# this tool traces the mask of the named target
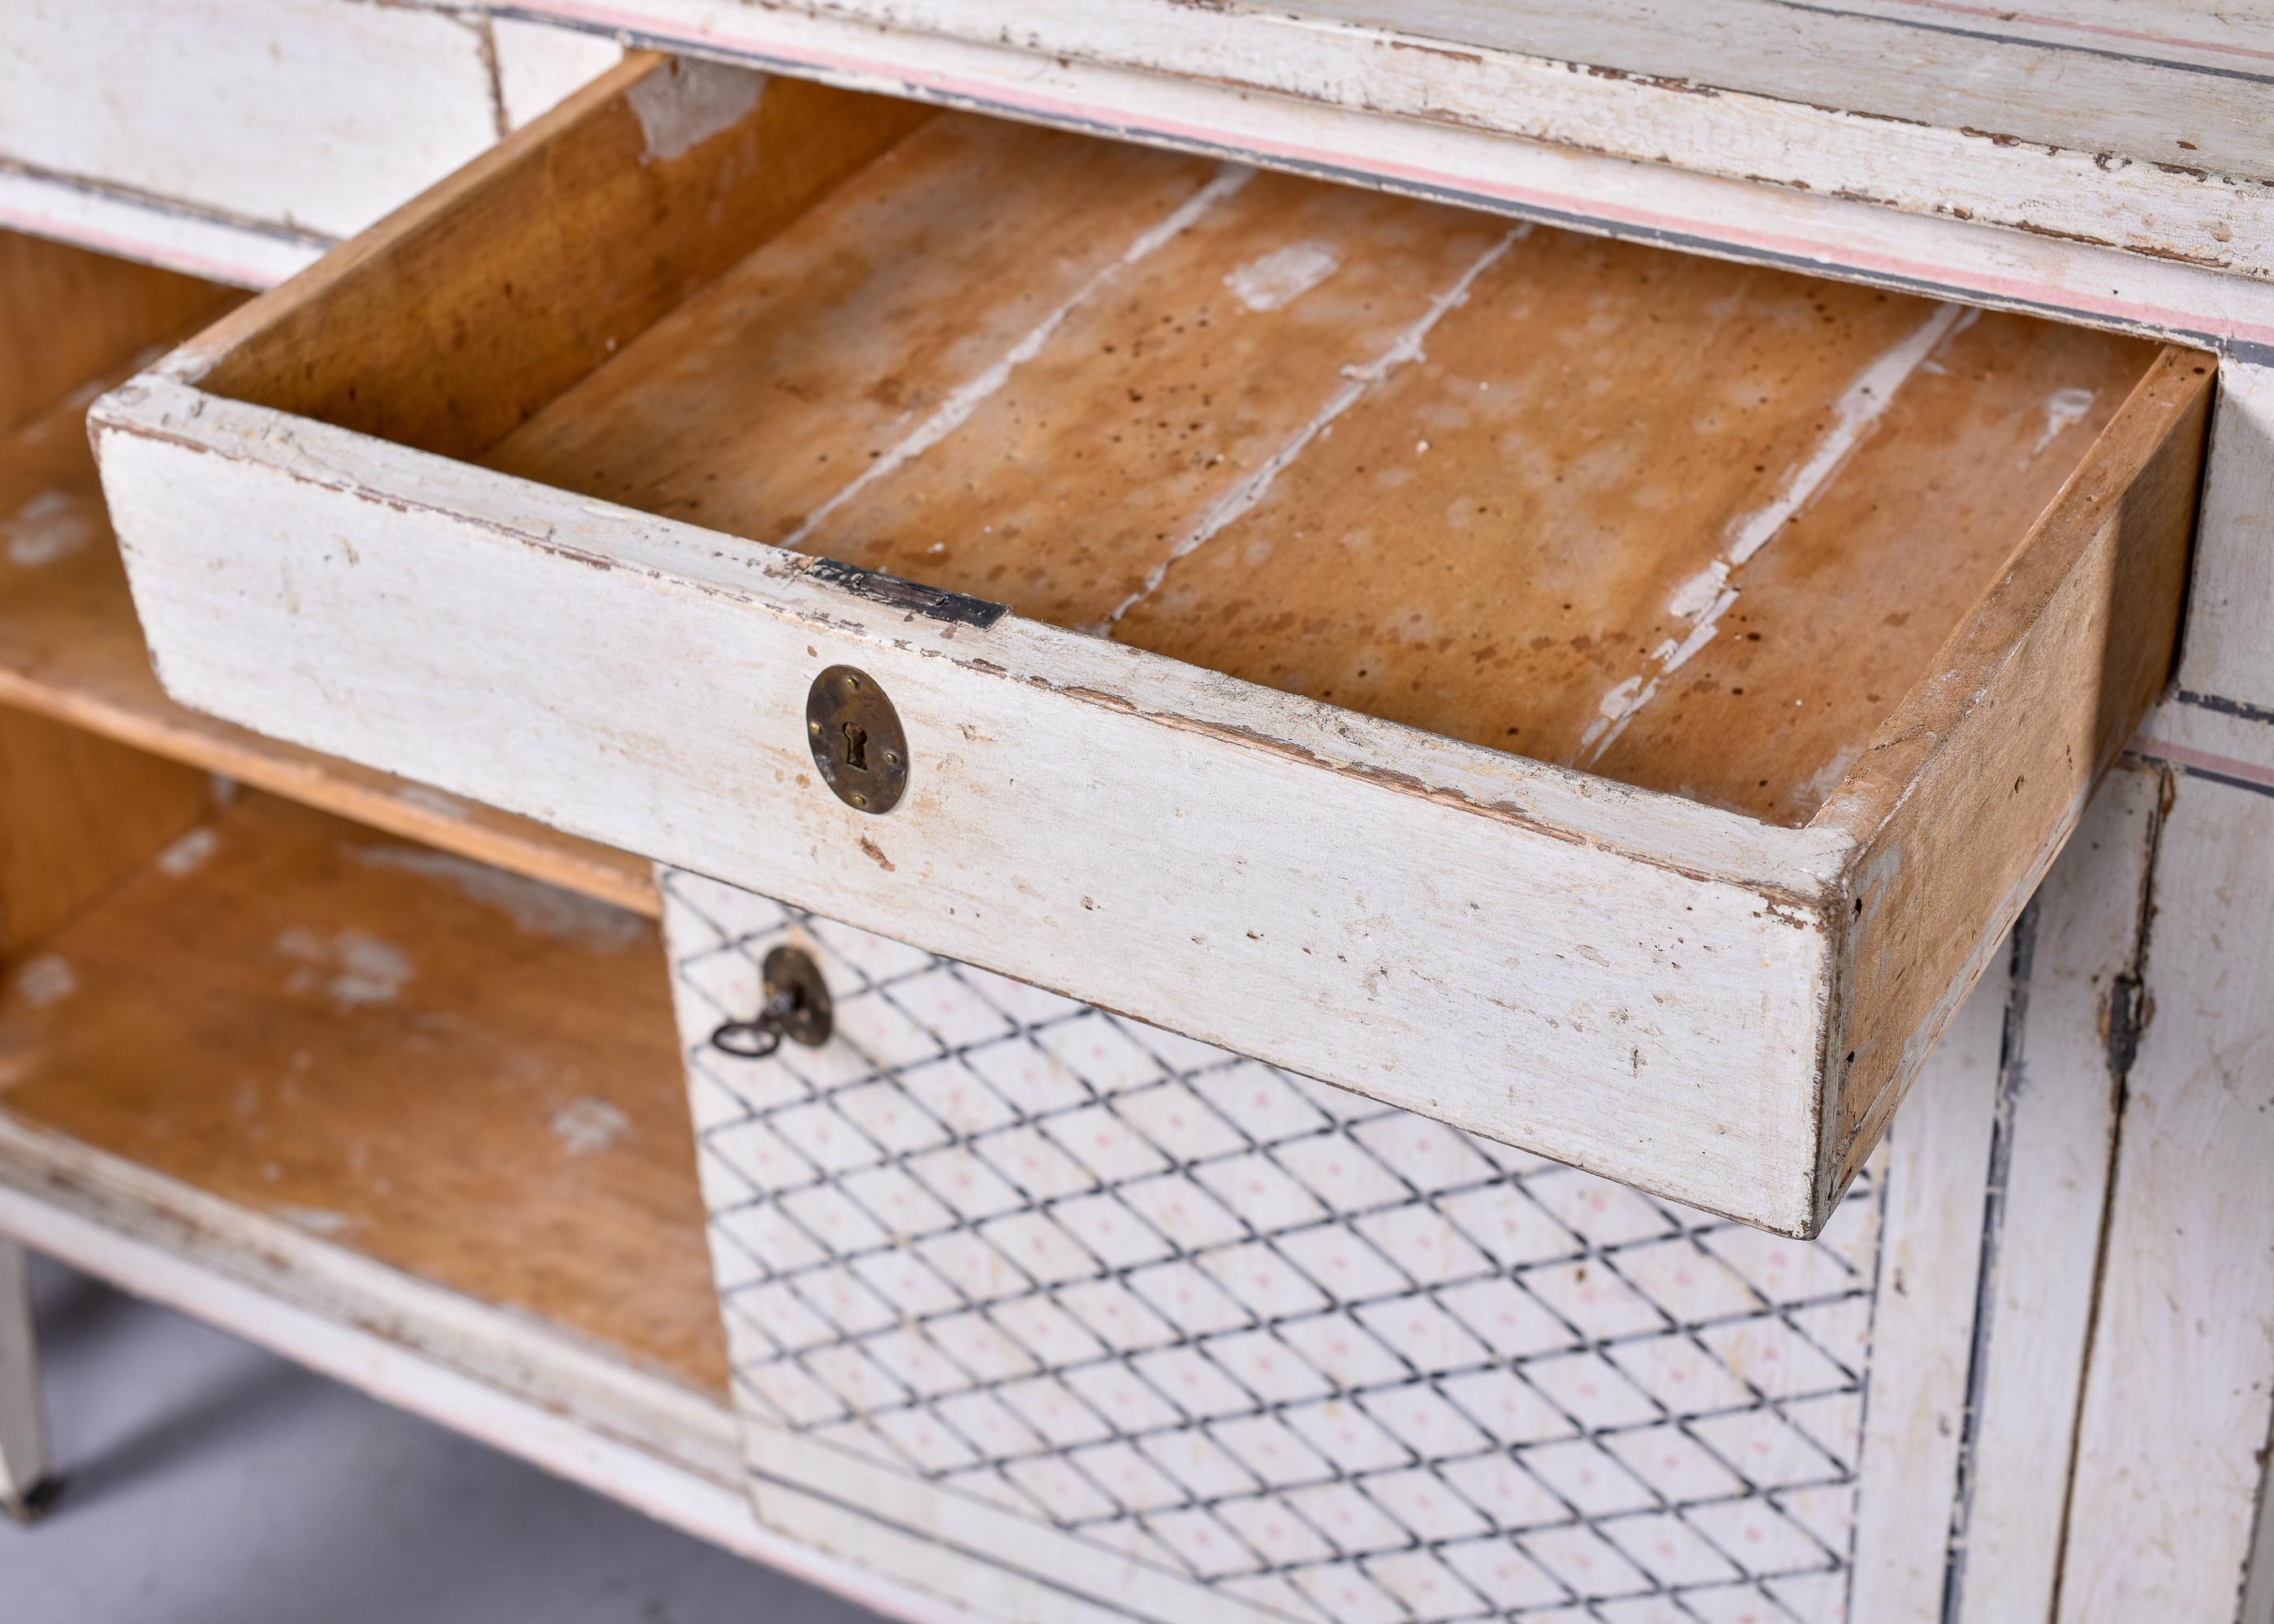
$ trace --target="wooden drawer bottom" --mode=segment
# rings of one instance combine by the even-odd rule
[[[662,887],[679,1023],[687,1050],[709,1227],[759,1516],[776,1529],[998,1617],[1190,1620],[1562,1618],[1612,1598],[1690,1608],[1679,1616],[1842,1617],[1879,1231],[1879,1184],[1867,1177],[1813,1244],[1767,1236],[1055,995],[675,870]],[[746,1060],[712,1046],[715,1029],[757,1009],[765,955],[789,943],[820,963],[834,1006],[829,1041]]]

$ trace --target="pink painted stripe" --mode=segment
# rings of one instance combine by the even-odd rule
[[[2016,11],[1992,6],[1962,4],[1958,0],[1895,0],[1896,4],[1951,14],[2063,31],[2086,35],[2117,39],[2274,63],[2274,51],[2227,45],[2030,12]]]
[[[2133,753],[2219,774],[2274,789],[2274,768],[2192,748],[2142,734],[2135,736],[2128,747]]]
[[[1494,182],[1487,177],[1359,158],[1352,152],[1274,141],[1118,110],[1114,117],[1147,133],[1316,166],[1359,169],[1382,178],[1838,266],[2029,304],[2261,344],[2274,344],[2274,325],[2231,320],[2018,277],[1979,274],[1934,263],[1881,253],[1857,252],[1837,242],[1734,228],[1725,222],[1625,207],[1587,197]],[[697,27],[672,36],[687,43],[794,62],[808,67],[900,83],[1060,122],[1096,123],[1099,107],[1020,91],[991,81],[965,79],[888,59],[793,48],[751,34]],[[531,0],[524,9],[658,38],[653,19],[582,0]]]

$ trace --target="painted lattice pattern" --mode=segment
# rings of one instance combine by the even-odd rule
[[[1050,994],[680,873],[666,885],[713,1247],[738,1381],[737,1402],[770,1426],[1019,1513],[1074,1539],[1193,1578],[1258,1610],[1304,1620],[1835,1620],[1843,1615],[1878,1221],[1876,1192],[1859,1187],[1818,1244],[1773,1238]],[[738,1061],[702,1044],[712,1025],[756,1007],[760,959],[787,936],[816,953],[836,999],[837,1034],[827,1046]]]

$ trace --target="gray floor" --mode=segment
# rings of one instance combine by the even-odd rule
[[[89,1279],[35,1259],[33,1287],[43,1343],[49,1415],[67,1489],[49,1518],[27,1531],[0,1518],[0,1620],[8,1624],[871,1624],[873,1615],[713,1549],[170,1312],[127,1298]]]

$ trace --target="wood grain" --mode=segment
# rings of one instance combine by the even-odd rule
[[[2274,798],[2250,787],[2191,775],[2177,779],[2157,855],[2145,971],[2147,1019],[2127,1086],[2105,1255],[2080,1417],[2074,1489],[2062,1568],[2059,1624],[2113,1624],[2146,1617],[2202,1624],[2266,1616],[2264,1447],[2274,1417],[2274,1207],[2266,1199],[2266,1169],[2274,1152],[2274,885],[2265,854],[2274,838]]]
[[[99,826],[132,816],[138,803],[124,789],[138,785],[162,826],[154,841],[177,833],[189,812],[166,813],[186,792],[168,786],[203,778],[168,762],[214,771],[384,830],[653,915],[659,906],[646,861],[367,768],[297,748],[184,707],[166,696],[152,668],[102,498],[84,425],[83,394],[74,396],[0,445],[0,702],[49,721],[11,721],[9,736],[30,750],[34,740],[79,729],[95,737],[51,748],[77,761],[110,761],[121,793],[79,808]],[[36,784],[17,779],[25,828],[60,823],[58,836],[69,846],[73,818],[41,817]],[[167,762],[137,761],[141,751]]]
[[[263,235],[322,243],[361,231],[393,206],[438,181],[497,138],[497,105],[478,19],[424,6],[343,4],[330,0],[15,0],[0,18],[0,155],[9,167],[69,178],[89,189],[139,196],[164,212],[195,211],[253,226]]]
[[[203,825],[43,944],[0,989],[0,1111],[470,1297],[553,1321],[636,1363],[715,1393],[726,1381],[667,989],[652,927],[634,915],[255,794]]]
[[[1858,15],[1856,6],[1780,7],[1771,0],[1712,0],[1675,14],[1638,0],[1576,9],[1549,1],[1427,0],[1388,11],[1364,0],[1324,0],[1299,6],[1143,0],[1104,9],[1065,0],[1028,6],[1010,30],[989,0],[813,0],[757,9],[731,0],[540,0],[519,9],[870,86],[889,86],[1001,111],[1292,162],[1316,171],[1523,192],[1545,204],[1545,171],[1570,177],[1553,203],[1570,214],[1618,214],[1630,190],[1618,169],[1661,168],[1729,179],[1754,195],[1782,189],[1906,213],[1993,222],[2006,237],[2058,237],[2068,259],[2120,248],[2263,278],[2269,271],[2264,57],[2247,48],[2207,69],[2146,27],[2029,38],[2029,19],[1918,5],[1900,17]],[[1693,199],[1675,218],[1713,241],[1714,215]]]
[[[183,360],[215,389],[453,455],[477,455],[928,115],[922,108],[644,54],[625,63],[527,127],[531,139],[503,142],[339,253],[215,326]]]
[[[1827,1189],[1843,1184],[1868,1152],[1913,1073],[2082,815],[2090,792],[2168,678],[2179,627],[2211,383],[2209,357],[2165,350],[1992,590],[1952,634],[1929,674],[1886,722],[1815,822],[1850,831],[1856,840],[1843,975],[1853,978],[1853,1013],[1833,1034],[1837,1095]]]
[[[12,231],[0,230],[0,435],[12,435],[73,390],[116,369],[147,347],[176,340],[198,323],[218,315],[233,296],[205,282]]]
[[[1804,823],[2009,556],[2155,353],[2140,342],[2014,317],[1949,318],[1930,303],[1543,230],[1523,234],[1466,212],[1261,175],[1209,201],[1210,169],[1192,162],[950,115],[919,131],[502,442],[491,464],[551,485],[1011,605],[1018,613],[1385,718],[1790,823]],[[1690,639],[1720,585],[1680,612],[1735,533],[1800,481],[1808,500],[1764,551],[1722,580],[1741,599],[1676,673],[1653,653]],[[1855,380],[1932,321],[1941,325],[1830,470],[1811,468]],[[1605,753],[1591,748],[1615,691],[1653,679],[1654,696]],[[1204,204],[1165,242],[1148,237],[1178,201]]]
[[[2257,363],[2224,357],[2202,499],[2202,523],[2179,680],[2183,688],[2240,703],[2274,714],[2274,641],[2266,632],[2274,620],[2274,355]]]

